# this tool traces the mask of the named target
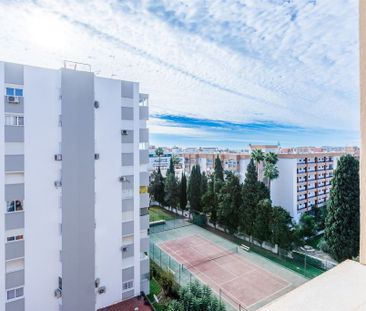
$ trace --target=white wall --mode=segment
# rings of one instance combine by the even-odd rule
[[[97,77],[95,80],[95,98],[100,102],[100,108],[95,110],[95,129],[96,153],[100,154],[100,159],[95,161],[95,178],[96,199],[95,207],[96,229],[95,233],[96,245],[96,255],[95,259],[96,265],[95,277],[100,278],[100,286],[106,286],[106,293],[97,296],[96,305],[97,309],[120,301],[122,297],[122,264],[121,241],[122,231],[121,227],[122,221],[122,186],[119,180],[121,173],[121,155],[122,151],[121,136],[121,82],[116,80],[101,78]]]
[[[271,182],[271,199],[274,205],[281,206],[289,212],[292,217],[297,218],[297,208],[296,204],[297,200],[297,183],[296,179],[297,175],[297,159],[286,159],[280,158],[277,165],[279,172],[279,177]]]
[[[140,183],[140,173],[139,140],[139,131],[140,127],[139,116],[139,83],[134,83],[134,97],[133,101],[134,105],[134,165],[133,169],[134,179],[134,292],[136,296],[140,294],[140,230],[140,195],[139,191]]]
[[[198,163],[196,164],[200,165],[200,169],[201,173],[205,172],[206,174],[207,166],[207,158],[203,157],[199,157],[201,158],[198,158]]]
[[[60,240],[59,227],[61,212],[59,206],[60,190],[55,188],[54,181],[60,178],[61,162],[54,161],[54,154],[59,153],[60,131],[58,123],[61,106],[59,99],[60,75],[58,71],[24,66],[24,94],[25,140],[24,144],[25,158],[25,198],[24,202],[25,216],[25,310],[58,310],[59,301],[54,296],[54,291],[58,286],[58,277],[61,273],[61,264],[59,260]]]
[[[0,62],[0,138],[0,159],[1,157],[0,166],[0,225],[0,262],[0,309],[5,308],[5,295],[4,291],[5,287],[5,254],[4,231],[4,226],[5,200],[4,193],[5,189],[4,182],[4,63]]]

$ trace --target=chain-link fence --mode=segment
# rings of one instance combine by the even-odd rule
[[[154,261],[160,267],[169,271],[174,275],[175,279],[180,286],[183,286],[191,283],[197,281],[204,284],[199,278],[192,273],[183,265],[179,263],[173,258],[169,255],[157,245],[150,241],[150,251],[149,253],[150,259]],[[228,293],[222,289],[219,288],[214,290],[215,295],[225,304],[228,311],[245,311],[247,310]],[[211,258],[207,260],[212,260]]]

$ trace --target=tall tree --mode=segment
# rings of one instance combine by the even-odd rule
[[[346,155],[339,158],[332,182],[332,188],[330,194],[330,198],[327,205],[327,211],[325,233],[324,237],[330,253],[336,260],[341,261],[357,256],[359,253],[360,214],[359,216],[360,203],[359,198],[360,194],[359,187],[359,161],[350,155]]]
[[[201,196],[201,177],[200,166],[198,165],[194,165],[196,166],[193,166],[189,180],[188,191],[188,197],[190,204],[191,211],[200,212],[202,212]]]
[[[214,175],[211,175],[208,182],[207,187],[207,191],[203,194],[202,198],[202,202],[203,210],[209,216],[210,222],[216,226],[217,218],[216,193],[215,195],[215,180]]]
[[[258,178],[259,172],[259,165],[263,160],[264,162],[264,154],[262,150],[260,149],[256,149],[251,152],[251,157],[256,163],[257,174],[257,178]]]
[[[170,157],[169,169],[168,167],[167,172],[167,176],[171,173],[175,175],[175,171],[174,162],[172,157]]]
[[[158,202],[160,206],[164,206],[165,204],[165,190],[164,179],[161,173],[160,168],[155,172],[153,172],[150,182],[149,191],[151,199],[152,198],[157,202]]]
[[[162,147],[158,147],[157,149],[156,147],[155,153],[157,157],[158,155],[158,169],[162,168],[161,167],[161,156],[165,155],[164,154],[164,149]]]
[[[165,181],[165,201],[167,205],[171,208],[176,210],[179,200],[179,195],[178,182],[176,177],[174,171],[168,174]]]
[[[262,182],[258,182],[257,173],[253,158],[248,165],[244,183],[242,187],[241,193],[242,197],[242,205],[240,211],[240,231],[249,235],[253,235],[253,224],[255,219],[258,202],[263,199],[269,198],[269,193],[267,188]]]
[[[201,175],[201,195],[204,196],[204,195],[207,191],[208,187],[208,180],[205,172],[204,171]]]
[[[182,211],[182,215],[187,205],[187,181],[186,176],[183,172],[182,174],[181,181],[180,180],[179,187],[179,206]]]
[[[257,212],[253,226],[253,236],[259,240],[262,241],[269,241],[271,237],[272,214],[272,210],[271,201],[268,199],[264,199],[259,202],[257,206]]]
[[[240,216],[240,208],[242,204],[241,189],[239,178],[230,172],[227,175],[225,182],[221,190],[219,195],[218,214],[218,218],[219,224],[223,226],[230,234],[234,233],[238,231]]]
[[[275,164],[269,163],[269,162],[265,164],[264,172],[264,176],[268,179],[268,188],[270,192],[271,186],[271,181],[279,177],[279,173],[278,169]]]
[[[300,238],[302,238],[305,242],[305,239],[309,238],[315,235],[316,231],[316,224],[315,217],[312,215],[306,212],[301,215],[298,225],[299,228],[298,229],[300,234]]]
[[[215,178],[220,180],[223,181],[224,181],[224,172],[221,159],[220,158],[218,154],[215,160],[214,171]]]
[[[278,160],[278,155],[276,153],[272,152],[269,152],[265,154],[264,159],[266,163],[269,163],[274,165],[277,164]]]
[[[284,249],[289,249],[293,240],[292,234],[293,230],[293,224],[292,219],[289,213],[283,208],[278,206],[274,206],[272,210],[272,243],[275,244]]]

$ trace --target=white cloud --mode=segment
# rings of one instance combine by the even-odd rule
[[[358,103],[357,0],[253,0],[228,2],[223,0],[201,1],[147,1],[67,1],[43,0],[34,3],[18,1],[0,3],[0,11],[5,12],[0,21],[0,56],[6,60],[43,66],[60,67],[64,58],[92,64],[93,69],[101,75],[140,81],[142,91],[150,93],[150,103],[152,114],[177,114],[192,117],[238,122],[269,121],[300,126],[345,129],[358,129]],[[186,128],[178,133],[189,133],[190,129]],[[156,125],[153,131],[163,130]]]

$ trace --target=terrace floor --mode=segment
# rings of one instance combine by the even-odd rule
[[[362,311],[366,310],[366,266],[354,261],[347,260],[336,267],[311,280],[260,309],[260,311],[292,311],[296,310],[307,311],[322,311],[326,310],[339,311]]]

